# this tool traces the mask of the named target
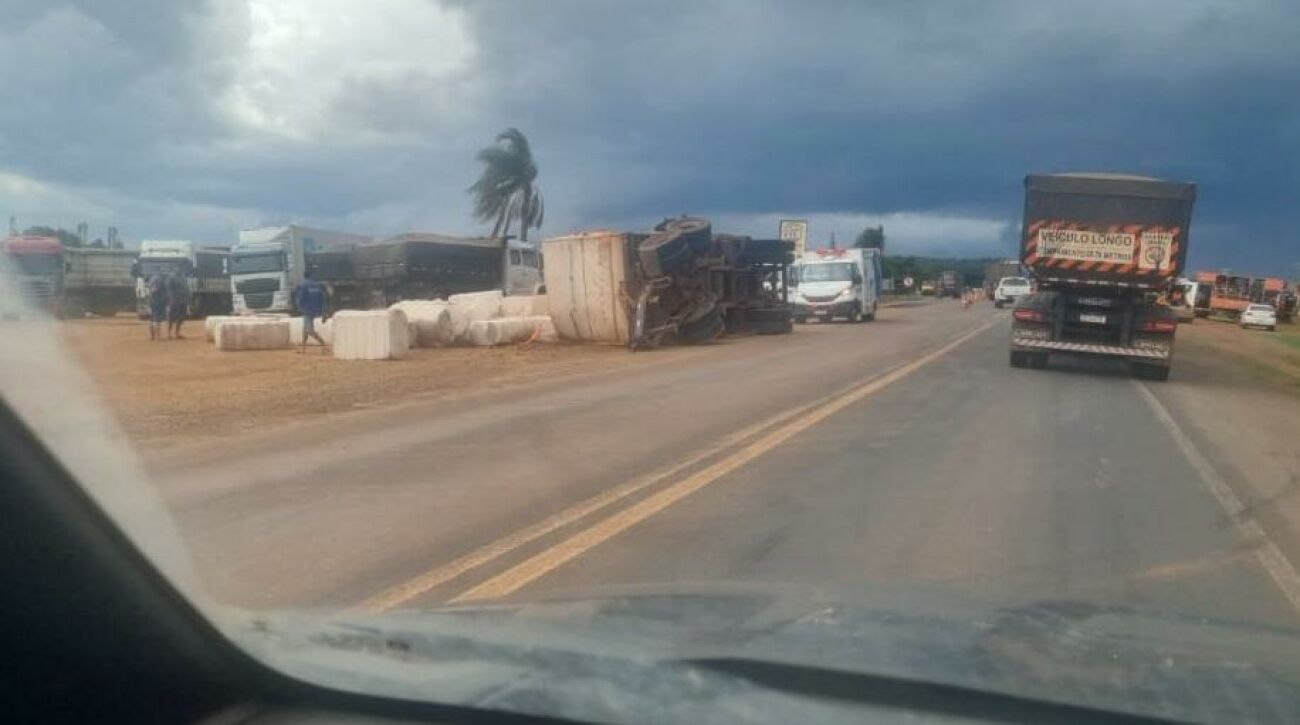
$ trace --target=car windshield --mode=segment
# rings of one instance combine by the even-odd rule
[[[851,281],[853,277],[854,264],[838,262],[836,263],[809,263],[802,266],[800,272],[800,282],[818,282]]]
[[[233,252],[229,259],[229,270],[232,275],[276,272],[284,270],[284,254],[280,252]]]
[[[909,2],[317,0],[13,0],[0,5],[0,188],[9,254],[0,265],[0,470],[18,454],[58,460],[76,501],[93,501],[121,530],[146,558],[103,556],[153,567],[232,645],[293,683],[579,722],[830,721],[867,701],[916,716],[987,715],[997,698],[1161,721],[1289,721],[1300,711],[1300,279],[1300,14],[1293,3],[1231,0]],[[54,577],[81,543],[20,553]],[[92,628],[73,620],[50,641]]]

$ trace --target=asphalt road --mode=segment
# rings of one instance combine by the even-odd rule
[[[1164,405],[1159,383],[1134,383],[1118,365],[1058,361],[1046,372],[1007,366],[1007,313],[943,302],[884,310],[876,323],[803,326],[792,336],[751,338],[658,355],[639,367],[328,421],[195,454],[160,483],[206,582],[218,599],[251,606],[345,606],[379,611],[449,602],[551,596],[621,585],[676,586],[723,582],[862,587],[918,584],[1019,600],[1070,599],[1289,626],[1300,624],[1293,554],[1245,514],[1211,461],[1183,431],[1177,406]]]

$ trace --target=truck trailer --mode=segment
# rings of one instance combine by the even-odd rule
[[[1021,243],[1021,261],[1037,280],[1037,291],[1020,299],[1013,313],[1009,363],[1016,367],[1045,367],[1050,353],[1103,356],[1128,361],[1135,376],[1165,380],[1171,368],[1177,324],[1174,311],[1160,301],[1167,298],[1186,260],[1191,216],[1197,188],[1193,183],[1164,181],[1142,176],[1071,173],[1027,176]]]
[[[384,306],[403,299],[436,299],[467,292],[500,290],[509,295],[532,295],[544,292],[540,254],[535,247],[525,242],[482,237],[459,237],[426,233],[407,233],[378,242],[356,246],[351,251],[350,264],[357,295],[368,300],[368,306]]]

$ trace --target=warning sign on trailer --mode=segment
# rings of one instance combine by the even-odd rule
[[[1109,262],[1121,264],[1133,264],[1137,246],[1137,235],[1131,233],[1060,229],[1040,229],[1037,234],[1037,253],[1039,257],[1090,262]],[[1165,257],[1167,260],[1168,252],[1166,247]]]
[[[1138,263],[1140,269],[1162,270],[1170,266],[1174,236],[1172,232],[1159,230],[1144,230],[1141,234],[1141,250]]]

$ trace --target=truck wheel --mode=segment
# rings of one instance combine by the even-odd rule
[[[847,322],[855,324],[860,323],[863,319],[863,315],[860,303],[855,303],[853,310],[846,318]]]
[[[792,320],[797,324],[803,325],[807,323],[807,316],[796,316]]]
[[[1009,360],[1010,366],[1018,368],[1024,368],[1029,366],[1029,361],[1028,354],[1020,351],[1011,351]]]
[[[994,302],[995,308],[1000,309],[1004,308],[1004,302],[1000,300],[995,300]]]
[[[878,307],[878,302],[873,302],[872,308],[870,313],[864,315],[864,319],[869,322],[875,321],[877,315]]]
[[[1049,358],[1047,353],[1034,353],[1030,354],[1027,354],[1029,361],[1029,367],[1036,369],[1046,369],[1048,366],[1048,362]]]
[[[1145,363],[1133,363],[1133,374],[1137,377],[1141,379],[1157,381],[1166,381],[1170,373],[1170,367],[1162,365]]]

